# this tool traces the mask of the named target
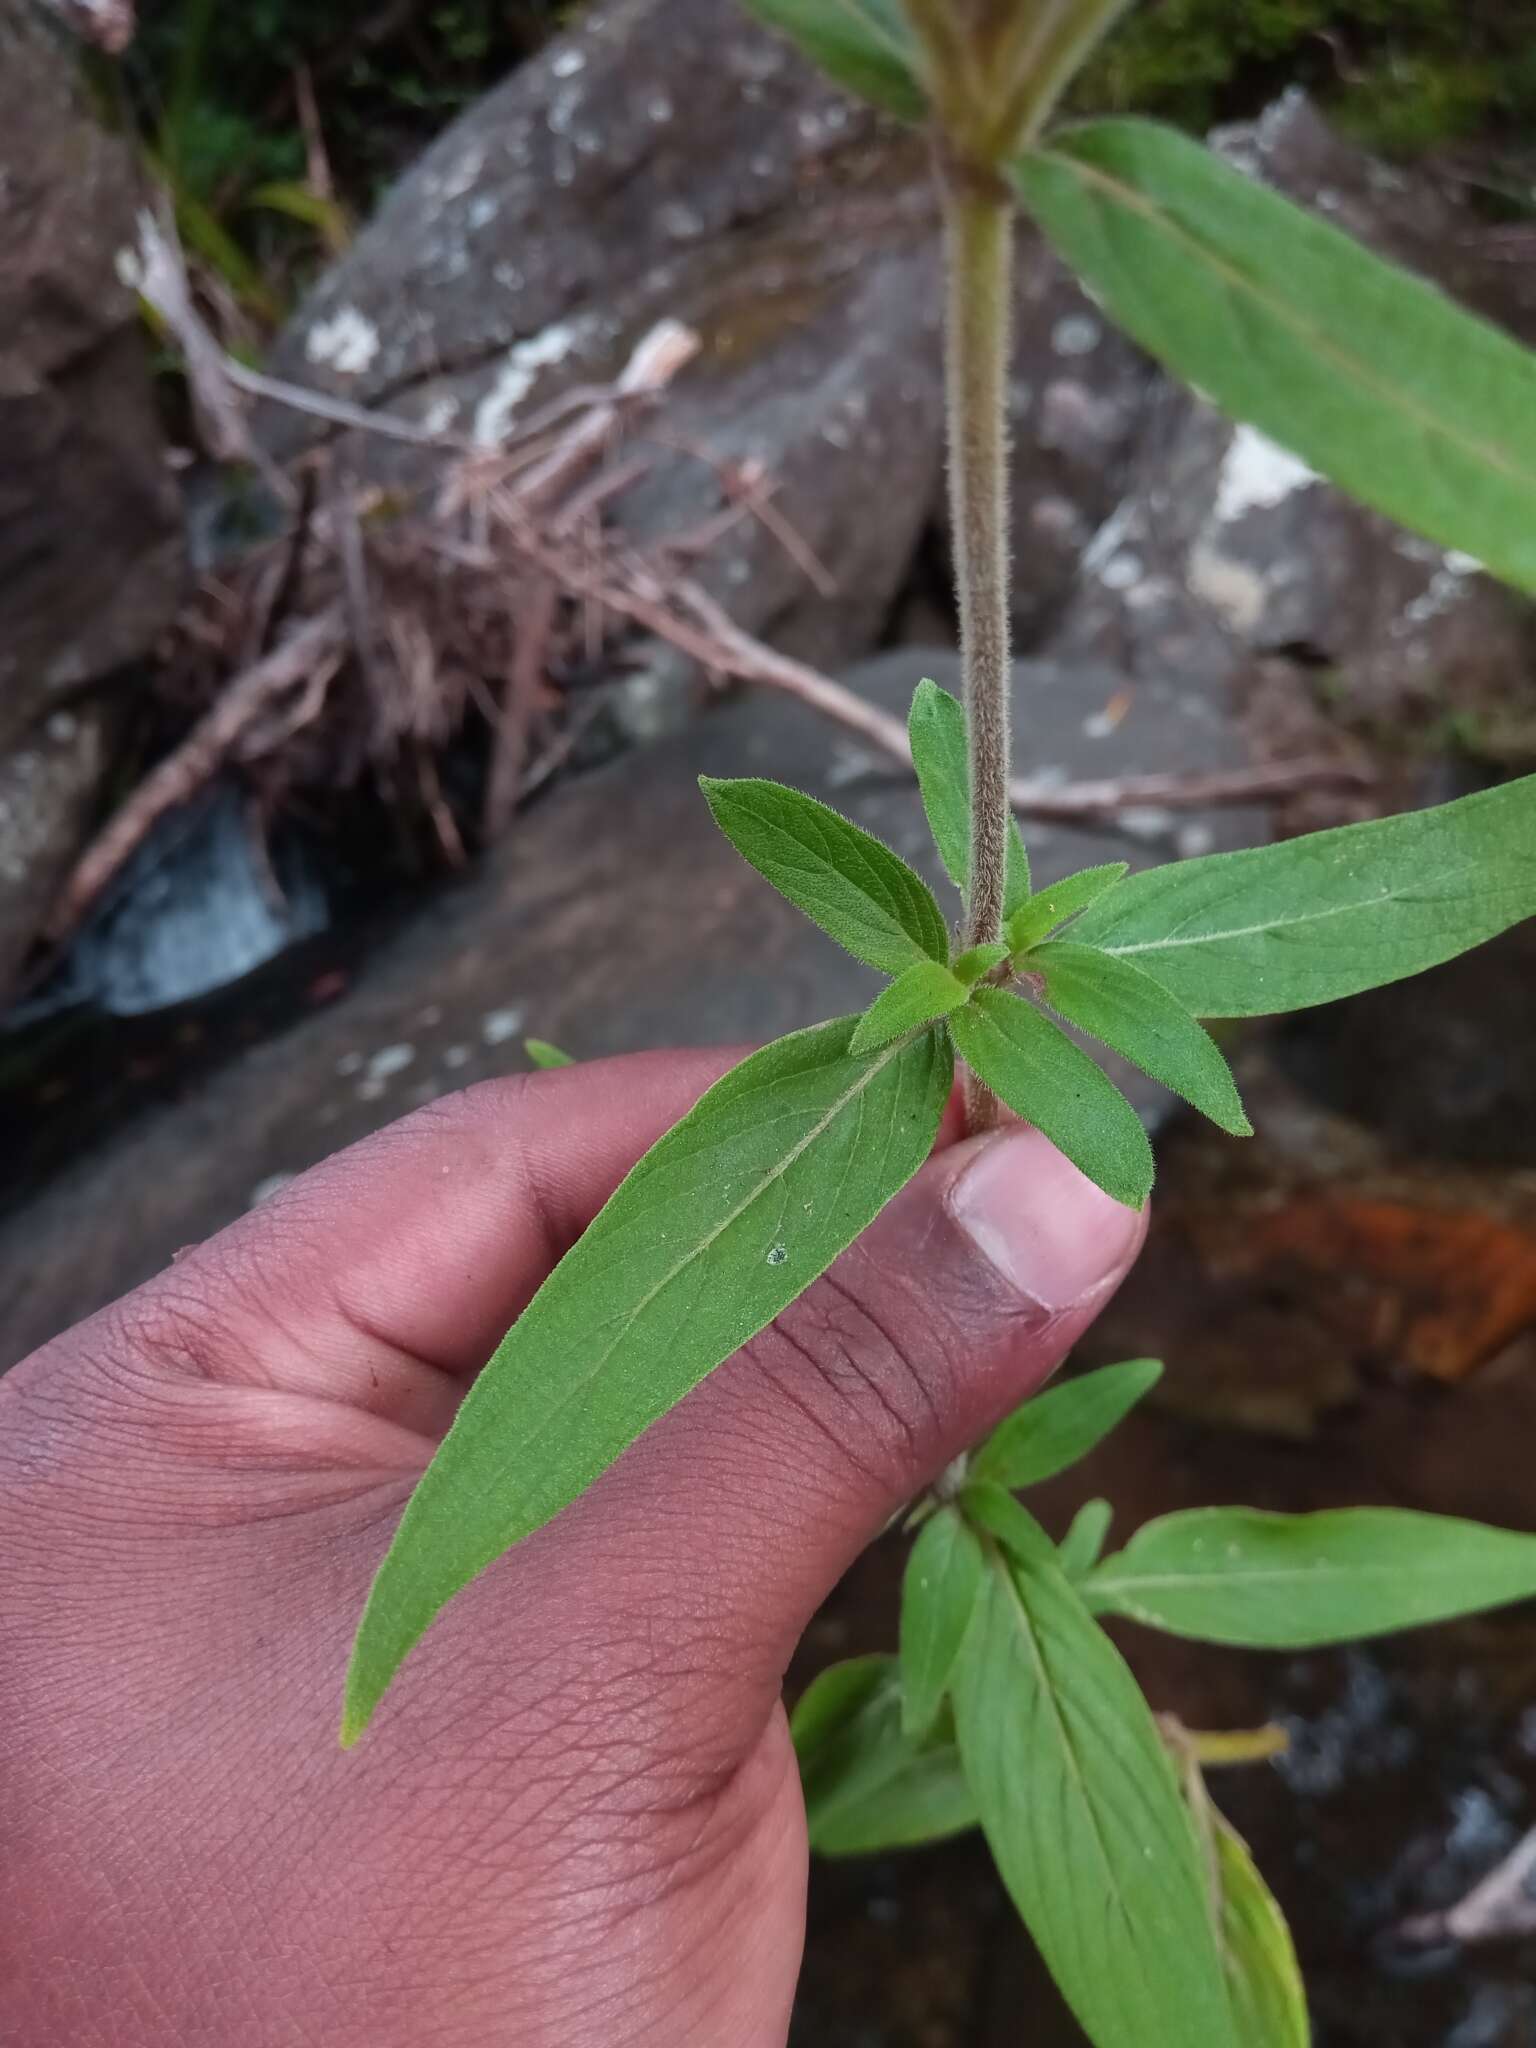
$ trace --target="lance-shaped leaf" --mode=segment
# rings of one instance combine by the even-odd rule
[[[1090,907],[1119,883],[1129,871],[1128,862],[1115,862],[1080,871],[1040,890],[1008,922],[1009,945],[1014,953],[1022,953],[1037,945],[1065,921]]]
[[[974,1073],[1018,1115],[1037,1126],[1086,1175],[1118,1201],[1136,1209],[1144,1205],[1153,1183],[1154,1165],[1150,1144],[1136,1113],[1100,1068],[1053,1023],[1025,1000],[1009,992],[983,988],[949,1022],[955,1045]]]
[[[348,1673],[343,1740],[358,1736],[404,1657],[443,1605],[492,1561],[579,1495],[646,1428],[793,1301],[874,1218],[928,1157],[950,1089],[953,1063],[944,1036],[935,1032],[860,1060],[849,1055],[854,1019],[795,1034],[756,1053],[727,1075],[640,1161],[524,1312],[474,1386],[410,1502],[369,1597]]]
[[[1184,1006],[1158,982],[1131,962],[1069,939],[1048,941],[1031,955],[1029,966],[1046,977],[1046,999],[1054,1010],[1192,1104],[1224,1130],[1241,1137],[1253,1134],[1232,1075],[1221,1049]]]
[[[1064,1995],[1098,2048],[1237,2048],[1193,1825],[1178,1793],[1174,1768],[1135,1680],[1064,1574],[1045,1533],[1000,1489],[977,1487],[967,1497],[967,1510],[1006,1530],[1007,1549],[994,1549],[956,1677],[954,1707],[959,1752],[998,1869]]]
[[[927,99],[919,81],[917,48],[898,0],[743,0],[748,12],[792,41],[835,82],[849,92],[911,122],[923,120]]]
[[[1213,1807],[1211,1811],[1216,1866],[1215,1875],[1220,1893],[1220,1936],[1238,2042],[1245,2048],[1310,2048],[1311,2032],[1303,1982],[1291,1934],[1282,1911],[1257,1868],[1245,1842]]]
[[[1181,1511],[1149,1522],[1090,1575],[1083,1588],[1094,1607],[1191,1639],[1258,1648],[1302,1648],[1350,1642],[1448,1619],[1536,1596],[1536,1537],[1469,1522],[1395,1509],[1332,1510],[1293,1516],[1241,1508]]]
[[[926,814],[945,869],[958,889],[965,893],[969,873],[971,812],[966,714],[960,701],[928,679],[918,684],[909,715],[909,736]],[[1004,914],[1009,917],[1030,899],[1031,879],[1028,855],[1015,817],[1009,826]]]
[[[1112,1521],[1113,1511],[1108,1500],[1097,1498],[1087,1502],[1078,1510],[1058,1547],[1058,1559],[1064,1574],[1075,1583],[1084,1578],[1098,1562]]]
[[[1476,946],[1536,912],[1536,777],[1527,777],[1438,807],[1319,833],[1262,848],[1200,857],[1133,874],[1076,924],[1072,938],[1140,967],[1197,1017],[1272,1015],[1341,998],[1419,972]]]
[[[928,885],[903,860],[877,839],[805,794],[764,779],[717,780],[701,777],[701,785],[717,824],[742,856],[778,890],[854,956],[894,976],[925,960],[948,963],[950,934]]]
[[[902,1724],[905,1733],[914,1738],[926,1736],[939,1716],[980,1589],[983,1563],[979,1540],[955,1507],[946,1505],[925,1522],[908,1560],[903,1583],[900,1628],[900,1660],[903,1697]]]
[[[952,1739],[942,1732],[920,1742],[902,1732],[902,1688],[894,1658],[866,1657],[833,1667],[812,1683],[790,1721],[800,1767],[812,1849],[825,1856],[850,1856],[918,1846],[965,1831],[976,1824],[976,1805],[960,1769]]]
[[[908,969],[880,994],[860,1021],[850,1048],[856,1055],[876,1050],[909,1032],[946,1016],[967,1002],[970,990],[948,969],[932,961],[924,961]]]
[[[1031,1399],[1000,1424],[975,1457],[971,1470],[978,1481],[990,1481],[1018,1491],[1039,1483],[1077,1463],[1108,1435],[1159,1380],[1164,1369],[1158,1360],[1140,1359],[1102,1368],[1068,1380]]]
[[[1536,358],[1501,332],[1179,134],[1146,121],[1109,119],[1071,130],[1014,166],[1021,193],[1062,255],[1137,340],[1231,415],[1250,422],[1364,502],[1451,548],[1462,550],[1519,588],[1536,591]]]

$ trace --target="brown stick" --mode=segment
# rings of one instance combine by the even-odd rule
[[[231,683],[183,741],[154,770],[108,822],[78,862],[51,913],[42,937],[56,944],[71,934],[94,902],[140,846],[159,819],[205,784],[235,747],[246,730],[283,692],[309,681],[315,670],[341,653],[347,632],[344,608],[337,603],[316,616]]]
[[[1449,1941],[1468,1945],[1497,1940],[1521,1939],[1536,1932],[1536,1828],[1527,1833],[1507,1857],[1451,1909],[1415,1917],[1401,1924],[1399,1936],[1413,1945],[1436,1946]]]

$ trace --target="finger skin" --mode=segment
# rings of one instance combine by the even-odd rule
[[[783,1666],[812,1609],[893,1508],[1050,1371],[1131,1259],[1137,1226],[1100,1210],[1059,1156],[1032,1135],[947,1147],[824,1280],[643,1439],[588,1495],[453,1601],[405,1669],[365,1743],[346,1758],[333,1746],[340,1679],[360,1604],[411,1485],[474,1367],[625,1170],[733,1056],[671,1054],[477,1089],[342,1156],[15,1372],[0,1389],[0,1801],[11,1835],[0,1869],[0,2037],[37,2048],[323,2041],[330,2048],[584,2048],[783,2048],[803,1932],[804,1821],[778,1693]],[[967,1208],[983,1156],[1018,1180],[1010,1224],[1045,1276],[1037,1287],[985,1256]],[[1052,1232],[1075,1207],[1104,1240],[1054,1299]]]

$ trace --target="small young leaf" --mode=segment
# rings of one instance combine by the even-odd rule
[[[960,956],[952,965],[952,972],[969,987],[1009,959],[1011,948],[1006,942],[1000,941],[973,948]]]
[[[899,0],[743,0],[748,12],[792,41],[836,83],[852,94],[913,123],[923,120],[927,99],[919,81],[917,51]]]
[[[967,885],[970,855],[970,774],[965,710],[959,701],[930,680],[923,680],[916,691],[909,716],[909,736],[924,806],[946,872],[963,894]],[[1030,899],[1031,881],[1028,855],[1015,817],[1009,830],[1004,913],[1007,918]]]
[[[1067,1380],[1025,1403],[1002,1423],[974,1457],[972,1468],[973,1477],[1017,1491],[1038,1484],[1078,1462],[1112,1431],[1161,1378],[1163,1367],[1158,1360],[1139,1359],[1096,1370]]]
[[[966,1503],[1008,1520],[1008,1551],[992,1550],[978,1606],[955,1676],[955,1720],[959,1751],[998,1870],[1068,2001],[1098,2048],[1237,2048],[1192,1822],[1178,1795],[1174,1769],[1135,1680],[1061,1571],[1049,1539],[1007,1493],[978,1486]]]
[[[929,960],[912,966],[884,990],[861,1019],[849,1049],[856,1055],[872,1052],[913,1030],[942,1019],[968,1000],[968,987],[948,969]]]
[[[817,1854],[833,1857],[868,1854],[931,1843],[975,1826],[975,1802],[959,1768],[952,1741],[942,1735],[921,1744],[902,1733],[902,1689],[894,1658],[870,1656],[831,1668],[817,1679],[797,1707],[790,1723],[800,1765],[811,1845]]]
[[[547,1041],[535,1038],[524,1039],[524,1049],[529,1059],[535,1067],[541,1070],[553,1070],[574,1065],[573,1057]]]
[[[1293,1516],[1246,1509],[1209,1509],[1178,1512],[1149,1522],[1092,1573],[1082,1588],[1096,1610],[1113,1612],[1176,1636],[1237,1646],[1278,1649],[1346,1643],[1465,1615],[1536,1596],[1536,1537],[1465,1521],[1393,1509],[1333,1510]]]
[[[1135,1111],[1098,1066],[1051,1021],[1023,999],[1008,992],[983,988],[949,1021],[956,1048],[975,1074],[1020,1116],[1037,1126],[1083,1173],[1123,1205],[1140,1209],[1149,1195],[1155,1173],[1151,1147]]]
[[[717,824],[742,856],[777,889],[854,956],[894,976],[927,959],[947,966],[950,950],[948,929],[933,895],[921,878],[883,843],[817,801],[785,786],[763,779],[700,780]]]
[[[1498,329],[1176,132],[1142,120],[1103,120],[1069,130],[1013,167],[1024,198],[1059,251],[1133,337],[1228,413],[1252,424],[1366,503],[1449,547],[1463,551],[1521,589],[1536,590],[1536,356]]]
[[[1243,2048],[1309,2048],[1312,2038],[1303,1982],[1291,1934],[1282,1911],[1254,1863],[1246,1844],[1218,1812],[1212,1807],[1217,1880],[1220,1890],[1220,1936],[1237,2037]]]
[[[445,1603],[493,1560],[576,1498],[653,1422],[801,1294],[920,1168],[932,1147],[952,1083],[952,1062],[944,1036],[933,1032],[861,1060],[848,1053],[855,1020],[846,1019],[792,1035],[752,1055],[717,1084],[638,1164],[528,1306],[477,1381],[412,1498],[370,1593],[348,1672],[343,1740],[358,1737],[404,1657]]]
[[[1106,1499],[1094,1499],[1084,1503],[1077,1513],[1058,1547],[1058,1560],[1065,1575],[1075,1583],[1083,1579],[1098,1562],[1112,1521],[1113,1509]]]
[[[1438,807],[1327,831],[1256,849],[1171,863],[1130,877],[1074,927],[1073,939],[1133,962],[1198,1017],[1271,1015],[1337,999],[1411,975],[1453,957],[1536,913],[1536,777],[1528,777]]]
[[[900,1630],[903,1732],[918,1740],[930,1732],[943,1704],[978,1594],[983,1568],[982,1552],[975,1535],[956,1508],[946,1505],[925,1523],[909,1556],[903,1583]]]
[[[1129,871],[1128,863],[1116,862],[1083,870],[1041,890],[1014,914],[1008,924],[1009,943],[1013,954],[1025,953],[1067,920],[1085,910],[1115,887]]]
[[[1039,947],[1030,958],[1030,968],[1046,975],[1046,1000],[1056,1012],[1188,1101],[1221,1128],[1236,1136],[1253,1135],[1229,1066],[1212,1037],[1162,985],[1130,962],[1070,940],[1052,940]]]

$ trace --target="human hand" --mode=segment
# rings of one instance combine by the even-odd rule
[[[812,1611],[896,1509],[1048,1375],[1114,1289],[1140,1247],[1142,1220],[1110,1202],[1034,1132],[948,1144],[829,1275],[651,1431],[592,1491],[455,1599],[410,1661],[357,1751],[336,1747],[341,1676],[364,1596],[406,1498],[478,1365],[636,1158],[730,1062],[706,1053],[648,1055],[487,1085],[423,1111],[328,1163],[0,1381],[0,2038],[21,2048],[588,2048],[783,2048],[802,1945],[807,1858],[803,1807],[779,1687]]]

